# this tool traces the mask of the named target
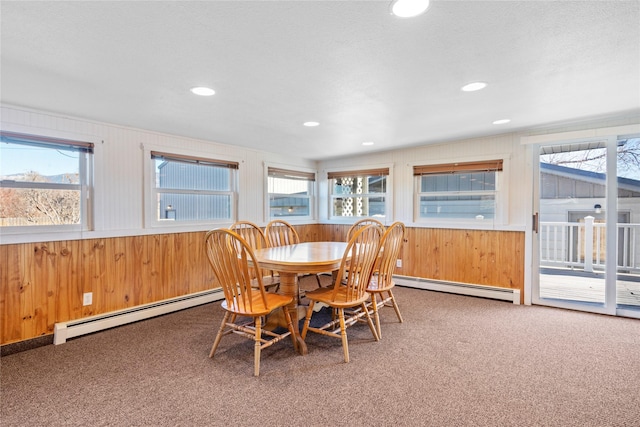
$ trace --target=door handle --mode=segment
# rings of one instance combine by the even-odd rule
[[[532,226],[533,232],[538,233],[539,231],[539,213],[537,212],[533,214]]]

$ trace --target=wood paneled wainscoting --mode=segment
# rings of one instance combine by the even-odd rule
[[[217,288],[204,251],[204,232],[196,232],[0,245],[0,346],[53,334],[55,324],[124,309]],[[447,281],[519,289],[523,296],[524,270],[524,232],[408,228],[405,245],[401,254],[402,266],[395,271],[400,275]],[[345,240],[347,225],[309,224],[296,227],[302,241]],[[93,300],[91,305],[83,306],[83,295],[92,291]]]
[[[524,232],[514,231],[449,229],[431,228],[407,228],[404,247],[399,257],[402,261],[402,267],[396,268],[396,274],[400,275],[441,281],[520,290],[520,303],[524,302]],[[319,230],[307,230],[309,235],[303,236],[306,230],[299,230],[301,238],[305,237],[309,240],[344,240],[349,227],[344,225],[319,225]]]
[[[54,323],[73,320],[137,306],[205,290],[216,287],[204,250],[204,232],[170,234],[0,245],[0,281],[1,345],[54,333]],[[83,294],[87,292],[92,292],[92,305],[83,306]]]
[[[396,269],[397,274],[443,281],[506,288],[520,291],[520,304],[524,299],[524,232],[512,231],[440,229],[426,228],[412,228],[407,230],[407,241],[403,253],[403,267]]]

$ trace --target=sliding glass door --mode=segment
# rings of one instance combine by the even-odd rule
[[[640,138],[618,138],[614,136],[605,139],[540,145],[536,168],[537,182],[535,206],[536,212],[535,246],[537,270],[533,283],[532,303],[610,314],[640,317]]]
[[[611,262],[615,262],[617,266],[615,290],[616,307],[618,314],[633,317],[640,317],[640,190],[638,186],[640,182],[640,138],[629,138],[618,143],[616,155],[617,196],[616,201],[618,212],[626,215],[624,222],[619,221],[610,239],[617,239],[617,251],[615,255],[611,253]]]

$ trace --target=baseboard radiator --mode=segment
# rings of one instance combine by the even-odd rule
[[[481,297],[500,300],[511,301],[515,304],[520,304],[520,290],[490,286],[459,283],[433,280],[415,277],[394,275],[394,279],[397,285],[435,291],[460,294],[464,295]]]
[[[54,344],[56,345],[65,343],[67,339],[134,322],[192,307],[223,299],[224,295],[221,289],[216,289],[196,293],[112,312],[71,321],[56,323],[54,326]]]

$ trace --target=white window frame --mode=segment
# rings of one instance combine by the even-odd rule
[[[495,172],[495,190],[462,191],[440,192],[421,192],[421,175],[414,174],[413,178],[414,192],[413,204],[414,208],[414,223],[419,224],[425,224],[442,226],[455,225],[467,225],[472,223],[475,225],[489,224],[494,225],[505,225],[507,220],[508,198],[508,181],[506,178],[508,170],[509,161],[508,157],[502,156],[496,156],[488,159],[484,158],[457,162],[418,162],[411,166],[414,170],[417,167],[445,167],[453,165],[478,162],[483,163],[495,161],[501,162],[501,170]],[[426,196],[441,196],[452,195],[459,196],[472,195],[474,196],[490,194],[494,196],[494,218],[486,218],[482,215],[478,215],[474,218],[463,217],[457,218],[422,217],[420,210],[420,198]],[[468,171],[452,172],[455,173],[470,173]],[[448,172],[441,172],[444,174]]]
[[[225,225],[237,221],[239,167],[240,161],[236,159],[223,158],[219,156],[214,157],[209,153],[189,152],[161,147],[144,147],[144,153],[146,167],[145,228],[191,228],[195,227],[208,229],[220,225]],[[230,173],[230,190],[226,191],[168,188],[157,188],[155,160],[158,156],[165,156],[170,160],[183,160],[189,163],[222,164],[234,165],[235,172]],[[206,195],[224,195],[229,196],[230,203],[229,210],[230,214],[229,218],[191,220],[181,220],[173,218],[162,218],[158,203],[159,198],[162,193],[177,194]]]
[[[33,234],[67,232],[81,232],[93,230],[94,174],[94,143],[79,140],[74,137],[70,138],[64,137],[39,135],[1,130],[2,136],[13,140],[15,144],[36,145],[46,148],[56,149],[56,147],[62,147],[80,152],[78,170],[80,184],[73,184],[38,182],[31,182],[8,180],[0,180],[0,187],[5,188],[51,190],[63,190],[80,191],[80,217],[79,224],[8,226],[0,227],[0,233],[5,234]]]
[[[266,195],[265,200],[265,217],[270,219],[284,219],[288,221],[293,222],[300,220],[305,221],[311,220],[315,218],[316,206],[316,192],[317,174],[315,170],[303,168],[283,166],[275,164],[265,163],[265,187],[264,194]],[[309,215],[282,215],[276,216],[272,215],[271,202],[272,197],[277,197],[296,198],[308,200],[309,204]],[[309,184],[307,185],[308,195],[299,195],[283,193],[269,192],[269,178],[275,175],[281,175],[281,177],[291,176],[291,180],[305,181]]]
[[[391,209],[393,205],[392,196],[393,181],[392,183],[393,169],[392,165],[381,165],[377,166],[367,166],[355,168],[341,168],[332,170],[327,172],[328,194],[328,216],[331,221],[340,222],[352,222],[363,218],[372,217],[378,219],[384,223],[390,221],[391,217]],[[361,216],[354,215],[350,216],[335,215],[334,209],[335,199],[344,198],[350,198],[343,193],[339,194],[334,193],[335,184],[334,186],[335,175],[352,175],[360,178],[370,176],[386,176],[386,185],[384,193],[350,193],[352,198],[384,198],[384,216],[363,215]],[[387,174],[380,173],[384,171]]]

